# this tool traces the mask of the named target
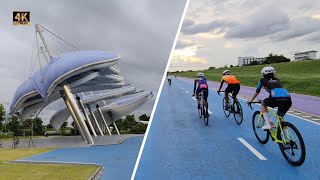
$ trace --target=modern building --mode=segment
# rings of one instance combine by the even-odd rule
[[[294,55],[294,60],[297,61],[305,60],[310,59],[317,59],[316,52],[318,51],[313,50],[309,51],[296,53]]]
[[[265,58],[256,58],[252,56],[247,56],[245,57],[238,57],[238,66],[241,66],[249,64],[254,61],[260,62],[264,62],[263,61],[267,59]]]

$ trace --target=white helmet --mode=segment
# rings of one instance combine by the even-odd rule
[[[204,77],[204,74],[201,72],[200,71],[197,75],[197,77]]]
[[[271,74],[275,74],[275,72],[276,72],[274,68],[270,66],[266,66],[268,67],[264,67],[261,71],[261,74],[264,75]]]
[[[230,75],[231,73],[231,71],[229,70],[225,70],[224,72],[223,70],[223,75]]]

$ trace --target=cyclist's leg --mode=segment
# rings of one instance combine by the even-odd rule
[[[240,84],[235,84],[233,89],[232,96],[235,102],[238,102],[237,96],[240,90]]]
[[[268,112],[268,106],[270,107],[274,107],[274,100],[271,98],[268,98],[264,99],[261,103],[261,110],[263,114],[264,120],[265,118],[266,125],[261,128],[263,129],[270,129],[275,126],[274,125],[270,116]]]
[[[232,93],[232,87],[229,83],[225,90],[225,101],[227,105],[229,104],[229,100],[228,95],[231,91]]]
[[[208,92],[209,94],[208,89],[204,89],[203,91],[205,103],[206,108],[208,111]]]
[[[198,105],[198,109],[200,109],[199,95],[200,91],[201,92],[200,88],[197,88],[196,91],[196,97]]]

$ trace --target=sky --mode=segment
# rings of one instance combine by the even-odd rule
[[[258,0],[191,0],[188,8],[170,66],[169,71],[194,70],[200,70],[207,69],[212,66],[219,67],[234,65],[238,65],[238,57],[248,56],[261,57],[266,57],[271,53],[280,55],[281,54],[293,60],[294,53],[312,50],[320,51],[320,1],[308,0],[270,0],[266,1]],[[320,58],[319,51],[317,57]]]
[[[18,86],[29,77],[31,64],[35,59],[32,55],[35,30],[34,24],[39,24],[53,32],[77,47],[81,50],[102,50],[114,52],[118,54],[122,57],[118,65],[116,66],[120,68],[121,75],[125,77],[125,81],[140,90],[153,91],[156,96],[161,82],[162,78],[178,28],[185,5],[186,0],[178,0],[174,1],[168,0],[141,0],[137,1],[125,0],[120,1],[116,0],[97,0],[92,3],[88,1],[71,0],[67,1],[61,0],[53,1],[49,0],[35,1],[26,0],[18,3],[13,1],[0,1],[0,35],[1,39],[0,44],[1,63],[0,70],[0,81],[2,85],[0,89],[0,103],[7,102],[11,103],[12,98]],[[30,11],[31,26],[16,26],[12,25],[12,11]],[[57,102],[50,105],[40,113],[40,117],[44,120],[44,124],[48,123],[51,115],[61,107],[61,102]],[[145,113],[150,115],[156,98],[155,96],[139,109],[135,114],[140,114]],[[35,69],[39,68],[45,64],[45,61],[36,63]]]

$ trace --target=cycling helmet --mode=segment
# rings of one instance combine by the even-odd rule
[[[204,77],[204,74],[201,72],[200,71],[197,75],[197,77]]]
[[[271,74],[275,74],[275,72],[276,72],[274,68],[270,66],[266,66],[268,67],[264,67],[261,71],[261,74],[264,75]]]
[[[231,71],[229,70],[225,70],[224,72],[223,70],[223,75],[230,75],[231,73]]]

